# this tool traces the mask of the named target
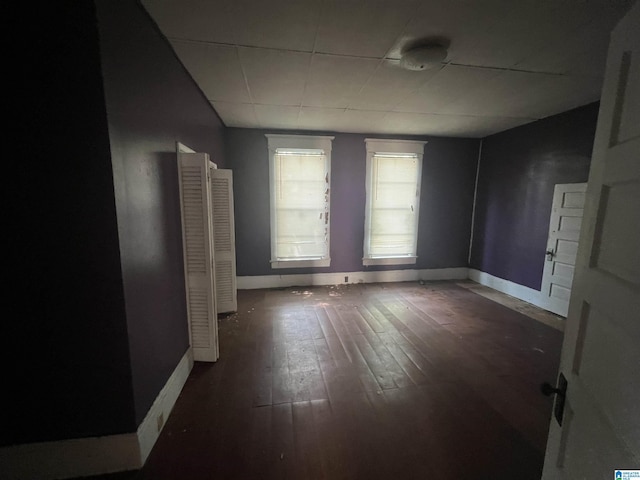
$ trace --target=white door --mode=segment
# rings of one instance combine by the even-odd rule
[[[587,193],[575,276],[566,327],[560,369],[568,381],[562,427],[552,418],[542,479],[614,479],[614,469],[640,469],[640,87],[640,3],[636,3],[612,33]]]
[[[567,316],[572,285],[585,199],[586,183],[555,185],[545,263],[543,274],[541,291],[547,309],[561,316]]]
[[[187,149],[179,144],[178,166],[183,235],[183,249],[190,342],[193,350],[194,360],[212,362],[216,361],[219,355],[218,340],[218,330],[215,291],[215,270],[213,266],[214,259],[211,202],[211,190],[209,180],[209,171],[211,163],[206,153],[188,153]]]
[[[213,220],[215,255],[217,313],[233,312],[237,311],[236,264],[233,189],[232,171],[227,169],[210,169],[213,211]]]

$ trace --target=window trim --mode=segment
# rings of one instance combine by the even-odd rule
[[[271,254],[270,263],[272,269],[293,268],[326,267],[330,266],[330,260],[331,188],[331,155],[333,136],[289,135],[279,134],[265,134],[268,142],[269,166],[270,225],[270,240]],[[275,157],[277,149],[323,150],[326,158],[326,164],[329,181],[329,221],[327,225],[327,256],[316,259],[277,259],[276,254],[276,229],[275,212],[276,214],[274,180],[275,170]]]
[[[424,146],[429,142],[425,141],[386,139],[380,139],[366,138],[366,176],[365,185],[366,193],[363,256],[363,266],[382,265],[398,265],[415,264],[417,260],[417,243],[419,219],[419,212],[421,193],[422,169]],[[416,217],[416,233],[413,246],[413,255],[391,256],[374,256],[369,253],[371,236],[371,193],[373,185],[372,170],[373,157],[376,153],[383,154],[413,154],[417,156],[417,163],[418,167],[417,180],[418,201],[415,209]]]

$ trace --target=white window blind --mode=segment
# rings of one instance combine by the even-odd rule
[[[271,229],[272,255],[271,264],[273,268],[328,266],[330,261],[330,171],[331,137],[268,135],[270,153]]]
[[[371,257],[410,256],[415,255],[415,240],[417,233],[417,225],[416,218],[419,196],[417,190],[418,173],[417,156],[373,155],[373,180],[371,196],[371,225],[369,253]]]
[[[364,265],[416,263],[420,194],[422,153],[424,142],[411,142],[395,140],[371,140],[367,139],[367,206],[365,224]]]
[[[275,235],[277,260],[292,260],[297,259],[318,260],[328,256],[329,189],[329,180],[325,153],[319,150],[289,151],[278,149],[275,156],[275,200],[276,230]]]

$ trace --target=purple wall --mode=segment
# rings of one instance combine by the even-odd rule
[[[364,139],[375,135],[332,133],[335,137],[332,148],[331,183],[331,266],[326,268],[304,269],[270,269],[269,175],[266,133],[276,133],[268,130],[230,128],[226,134],[226,155],[229,167],[234,170],[234,195],[236,223],[237,275],[242,276],[304,273],[313,272],[341,272],[409,268],[423,269],[467,266],[474,184],[479,140],[427,137],[390,137],[397,138],[428,140],[424,153],[418,244],[418,260],[416,265],[380,267],[362,267],[364,229],[366,152]],[[277,132],[279,133],[320,134],[317,132]]]
[[[105,0],[97,0],[97,6],[102,62],[111,148],[131,364],[136,423],[140,423],[189,345],[185,298],[178,182],[175,143],[179,141],[198,151],[208,152],[220,166],[224,166],[223,136],[224,126],[210,104],[178,60],[168,42],[161,34],[144,9],[134,0],[115,3]]]
[[[9,20],[12,25],[25,19],[19,30],[24,36],[19,43],[21,64],[13,64],[11,78],[18,83],[19,109],[10,122],[11,154],[7,154],[5,195],[10,190],[4,208],[10,227],[8,254],[10,287],[6,293],[1,335],[3,360],[10,378],[3,382],[3,399],[7,402],[0,415],[0,441],[2,445],[121,433],[135,431],[133,402],[124,300],[122,286],[112,171],[98,47],[98,33],[93,2],[68,1],[38,4],[14,2],[11,7],[23,10]]]
[[[487,273],[537,290],[541,289],[541,284],[554,188],[557,183],[578,183],[587,181],[599,105],[595,103],[488,137],[483,140],[478,182],[472,253],[470,266]]]

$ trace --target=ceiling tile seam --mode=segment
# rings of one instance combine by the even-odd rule
[[[316,27],[314,35],[314,39],[311,54],[308,62],[302,94],[300,98],[300,103],[296,119],[296,126],[299,126],[305,97],[310,76],[311,72],[311,68],[316,51],[317,45],[318,36],[320,28],[320,24],[323,16],[325,4],[324,0],[322,0],[318,17],[318,22],[316,23]]]
[[[404,114],[420,116],[429,116],[452,117],[481,118],[505,119],[508,120],[529,120],[533,121],[538,119],[538,117],[520,116],[494,115],[463,114],[451,113],[412,112],[411,112],[391,111],[387,113],[396,114]]]
[[[543,71],[532,70],[524,69],[519,69],[512,67],[504,67],[488,66],[450,62],[449,65],[462,67],[469,68],[481,69],[486,70],[506,71],[519,73],[526,73],[543,75],[556,76],[556,77],[563,76],[568,76],[567,74],[563,73]]]
[[[345,112],[346,111],[362,112],[377,113],[386,113],[390,111],[387,109],[364,108],[350,107],[344,107]]]
[[[259,106],[276,107],[298,107],[305,106],[301,103],[303,102],[293,103],[271,103],[257,102],[253,102],[253,105]]]
[[[248,49],[261,50],[265,50],[288,53],[304,53],[339,58],[345,58],[375,60],[395,62],[400,60],[386,55],[384,57],[356,55],[348,54],[342,54],[318,51],[314,49],[310,51],[306,50],[289,49],[268,47],[262,47],[251,45],[220,42],[204,41],[193,40],[174,37],[168,38],[172,42],[200,45],[204,45],[226,47],[238,47]],[[496,70],[548,75],[557,76],[576,76],[566,72],[557,72],[542,70],[527,69],[517,68],[516,66],[508,67],[461,63],[450,61],[448,62],[443,62],[445,66],[450,65],[470,68]],[[602,78],[602,75],[593,75],[585,74],[579,76],[585,76],[597,78]]]
[[[247,75],[243,64],[240,55],[239,49],[236,45],[234,48],[236,55],[237,59],[239,63],[244,81],[252,108],[253,115],[255,120],[256,124],[261,125],[261,123],[259,122],[256,110],[255,111],[254,101],[249,84]]]
[[[483,65],[459,63],[452,61],[443,62],[444,66],[443,68],[449,65],[474,69],[505,71],[511,71],[519,73],[528,73],[555,76],[576,76],[569,73],[559,72],[554,72],[541,70],[521,69],[513,67],[503,67]],[[385,60],[393,62],[397,62],[400,60],[390,57],[386,57]],[[596,75],[589,75],[585,74],[580,76],[584,76],[596,78],[603,78],[602,76]]]
[[[249,49],[275,51],[289,53],[308,53],[340,58],[366,59],[373,60],[385,60],[385,57],[347,54],[342,54],[330,52],[316,51],[315,44],[312,50],[286,48],[264,47],[246,44],[221,42],[202,40],[190,39],[179,37],[168,37],[168,41],[173,42],[197,45],[204,45],[224,47],[239,47]]]
[[[249,49],[278,51],[292,53],[311,53],[310,50],[287,48],[264,47],[246,44],[214,41],[193,39],[181,37],[168,37],[168,41],[187,44],[216,46],[221,47],[240,47]]]
[[[237,32],[239,31],[238,22],[231,2],[225,2],[226,7],[226,11],[233,27],[233,45],[237,60],[239,64],[251,106],[251,110],[253,114],[253,119],[256,125],[261,126],[254,104],[254,100],[249,83],[247,74],[241,58]],[[202,42],[210,45],[216,42]]]
[[[399,62],[399,58],[390,57],[386,53],[384,57],[334,53],[316,50],[315,44],[313,50],[303,50],[268,47],[263,47],[252,45],[236,43],[219,42],[189,39],[178,37],[168,37],[170,42],[174,42],[199,45],[204,45],[226,47],[235,47],[258,50],[267,50],[276,52],[293,53],[304,53],[323,56],[339,58],[346,58],[372,60],[379,60],[382,65],[384,61],[395,62]],[[570,75],[566,73],[553,72],[541,70],[520,69],[512,67],[504,67],[459,63],[451,61],[447,62],[442,62],[444,66],[452,65],[470,68],[498,70],[504,70],[527,73],[554,75],[555,76]],[[596,78],[600,78],[603,76],[586,74],[580,76],[590,76]]]
[[[213,103],[214,102],[218,104],[237,105],[249,106],[254,105],[254,104],[247,102],[223,101],[210,99],[208,100]]]
[[[378,63],[378,64],[372,73],[363,84],[358,92],[355,96],[357,98],[362,92],[366,86],[371,80],[385,62],[387,58],[390,53],[402,38],[405,32],[412,21],[418,13],[420,9],[420,5],[421,4],[417,3],[413,12],[413,13],[406,22],[383,56]],[[344,109],[349,109],[353,102],[350,102]],[[384,121],[389,111],[383,116],[382,121]]]
[[[444,113],[426,112],[394,111],[387,109],[364,108],[352,107],[330,107],[321,105],[303,104],[283,104],[256,102],[243,102],[224,100],[218,100],[210,98],[207,98],[208,101],[223,104],[228,104],[249,106],[249,105],[269,107],[304,107],[320,109],[332,110],[355,111],[362,112],[383,113],[387,112],[394,113],[423,114],[434,114],[451,115]],[[462,114],[466,116],[486,116],[484,115]],[[530,118],[528,117],[503,117],[506,118]]]
[[[465,114],[450,113],[438,112],[422,112],[400,111],[396,111],[385,109],[386,110],[364,109],[350,107],[345,109],[345,111],[380,113],[401,114],[418,115],[441,116],[471,117],[484,118],[524,119],[529,120],[536,120],[538,117],[524,116],[500,115]],[[333,110],[337,110],[340,108],[309,106],[312,108],[325,108]]]

